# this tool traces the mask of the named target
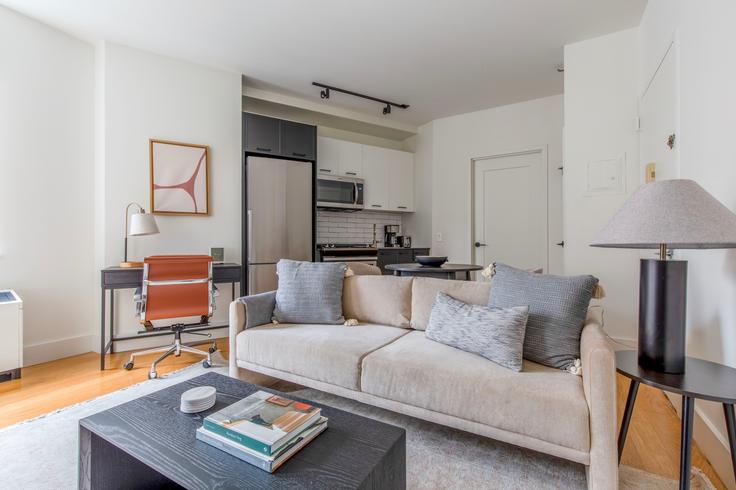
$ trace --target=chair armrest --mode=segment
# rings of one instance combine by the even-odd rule
[[[590,465],[588,469],[588,488],[603,489],[618,489],[618,460],[616,434],[617,423],[616,408],[616,378],[614,349],[609,338],[603,330],[601,315],[591,309],[581,336],[581,356],[583,389],[589,409],[590,423]]]
[[[236,363],[237,357],[237,351],[236,338],[239,333],[245,329],[259,325],[270,323],[275,305],[276,292],[272,291],[238,298],[230,303],[229,312],[229,372],[230,376],[237,377],[238,368]]]

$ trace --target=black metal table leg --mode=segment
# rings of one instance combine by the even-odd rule
[[[640,382],[633,379],[631,380],[621,426],[618,439],[618,461],[620,463],[631,418]]]
[[[694,404],[694,398],[687,396],[682,396],[682,418],[681,441],[680,468],[680,475],[679,488],[682,490],[689,490],[690,486],[691,455],[692,451],[691,443],[692,439]]]
[[[110,288],[110,301],[109,324],[109,335],[110,341],[110,353],[114,353],[114,342],[111,341],[114,337],[114,309],[115,291]]]
[[[726,423],[731,455],[732,469],[736,478],[736,415],[733,404],[724,403],[723,406]]]
[[[100,370],[105,370],[105,348],[106,344],[105,331],[105,306],[106,300],[104,287],[101,291],[101,319],[100,342]]]

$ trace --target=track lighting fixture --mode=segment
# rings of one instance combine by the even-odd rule
[[[385,105],[382,111],[383,115],[387,115],[391,114],[392,106],[404,109],[410,108],[408,104],[401,104],[393,102],[367,95],[331,86],[316,82],[313,82],[313,85],[322,88],[320,92],[320,97],[323,99],[330,99],[330,90],[335,91],[349,95],[374,101],[381,103]]]

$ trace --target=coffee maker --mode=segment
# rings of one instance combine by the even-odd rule
[[[384,228],[385,233],[384,238],[384,247],[398,247],[397,237],[399,232],[399,225],[385,225]]]

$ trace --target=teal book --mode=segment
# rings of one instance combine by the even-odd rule
[[[320,416],[320,409],[309,404],[295,401],[263,391],[259,391],[205,418],[203,425],[204,429],[266,456],[271,456],[294,437],[315,423]]]
[[[277,453],[270,457],[266,457],[260,453],[250,450],[231,440],[211,432],[202,427],[196,430],[196,438],[201,441],[242,460],[265,471],[272,473],[285,462],[315,438],[327,428],[327,418],[320,418],[316,423],[308,427],[300,434],[283,446]]]

